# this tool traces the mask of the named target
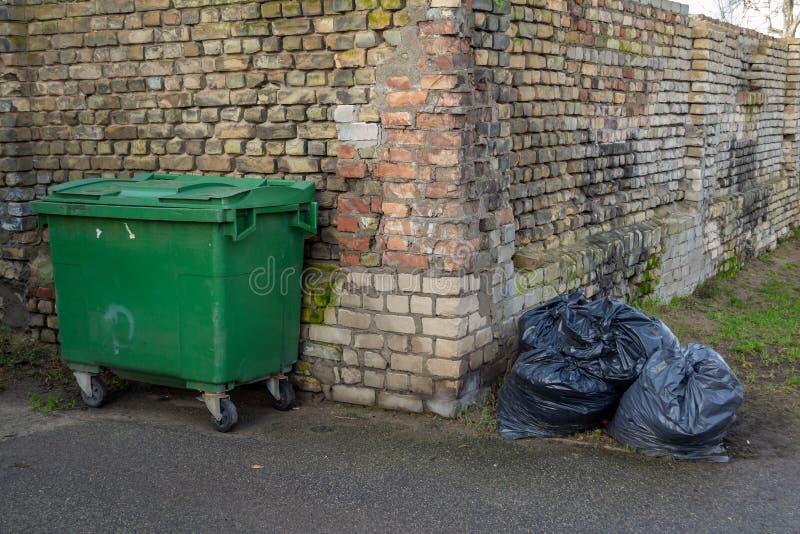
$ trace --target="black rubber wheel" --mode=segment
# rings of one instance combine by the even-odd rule
[[[295,399],[295,392],[293,386],[289,380],[279,380],[279,390],[281,399],[279,400],[273,398],[272,403],[272,407],[280,411],[288,411],[293,407]]]
[[[99,408],[105,403],[107,390],[105,384],[99,376],[91,376],[91,385],[92,395],[89,396],[81,389],[81,398],[86,405],[93,408]]]
[[[238,421],[238,414],[235,405],[230,399],[225,398],[220,400],[220,407],[221,417],[219,421],[211,413],[210,417],[211,422],[215,429],[220,432],[227,432],[233,428]]]

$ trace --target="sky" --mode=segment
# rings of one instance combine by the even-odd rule
[[[682,3],[689,5],[690,13],[706,15],[713,18],[720,19],[719,11],[716,0],[676,0]],[[750,10],[745,13],[739,13],[736,22],[739,25],[760,31],[765,33],[768,26],[765,17],[756,11]],[[782,21],[776,20],[773,22],[777,25]],[[762,4],[767,2],[758,2]]]
[[[711,0],[688,0],[680,3],[689,4],[690,13],[697,14],[701,14],[706,15],[717,18],[718,13],[715,7],[715,3]]]

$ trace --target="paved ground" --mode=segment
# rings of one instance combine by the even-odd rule
[[[241,416],[236,432],[224,435],[211,430],[204,407],[187,392],[139,386],[100,410],[66,410],[49,416],[33,412],[21,390],[0,393],[0,532],[89,531],[280,531],[284,532],[401,531],[750,531],[797,532],[800,521],[800,464],[796,453],[748,458],[721,465],[654,460],[628,453],[554,441],[504,442],[498,438],[479,435],[454,423],[427,416],[417,416],[323,403],[284,413],[271,410],[261,390],[245,390],[234,394]]]

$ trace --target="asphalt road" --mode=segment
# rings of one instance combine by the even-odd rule
[[[750,531],[797,532],[800,527],[800,464],[795,454],[744,459],[725,464],[690,463],[643,458],[631,453],[547,440],[509,442],[463,429],[461,425],[428,416],[416,416],[326,403],[306,405],[285,414],[270,409],[261,391],[246,390],[235,395],[241,422],[234,433],[218,434],[210,428],[204,406],[187,392],[140,387],[99,410],[65,410],[49,416],[33,412],[23,392],[0,393],[0,532],[229,531],[331,532],[418,531],[466,532],[489,531],[632,531],[713,532]]]

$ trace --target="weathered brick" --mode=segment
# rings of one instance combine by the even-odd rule
[[[475,347],[475,342],[474,337],[471,336],[453,340],[449,339],[437,339],[435,343],[435,353],[438,358],[456,359],[461,358],[470,353]]]
[[[421,374],[424,368],[424,360],[422,356],[410,354],[393,353],[391,357],[391,364],[390,362],[391,369],[398,371],[403,371]]]
[[[370,205],[365,199],[358,197],[348,197],[340,196],[338,200],[338,205],[340,213],[349,213],[362,214],[370,212]]]
[[[441,19],[443,20],[423,21],[419,23],[420,35],[424,36],[439,35],[454,35],[458,33],[458,22],[454,19]],[[460,4],[460,0],[455,0],[456,4]]]
[[[116,31],[104,30],[102,31],[91,31],[84,35],[84,42],[85,46],[92,47],[112,46],[118,44]]]
[[[373,167],[373,172],[375,176],[386,178],[407,179],[415,179],[417,176],[417,172],[416,167],[412,164],[408,165],[391,163],[376,163]]]
[[[170,8],[170,0],[135,0],[135,7],[136,11],[164,10],[165,10]]]
[[[391,24],[391,20],[392,16],[391,12],[385,11],[381,9],[375,9],[368,14],[368,25],[370,29],[375,29],[380,30],[388,28]]]
[[[253,58],[253,66],[260,69],[282,69],[291,68],[294,63],[294,56],[287,53],[278,53],[280,54],[258,55]]]
[[[382,371],[373,371],[368,369],[364,371],[363,382],[365,386],[373,388],[383,389],[385,384],[385,373]]]
[[[477,296],[473,295],[447,298],[443,297],[438,298],[436,304],[436,315],[442,317],[462,317],[478,310],[478,301]]]
[[[231,27],[230,23],[224,22],[218,22],[216,23],[209,23],[196,25],[191,27],[191,38],[195,41],[201,41],[215,39],[222,39],[229,36]]]
[[[339,163],[336,168],[336,175],[343,178],[362,178],[366,176],[367,172],[367,168],[366,164],[362,162],[347,164]]]
[[[127,30],[118,32],[117,37],[120,44],[140,44],[153,42],[153,29],[141,29],[139,30]]]
[[[419,398],[409,395],[405,395],[395,394],[383,391],[378,394],[378,406],[385,409],[406,411],[420,413],[423,411],[423,402]]]
[[[334,61],[336,67],[342,69],[362,67],[366,65],[366,52],[363,50],[349,50],[335,54]]]
[[[345,15],[339,15],[333,18],[333,30],[339,32],[362,30],[367,30],[367,22],[365,14],[355,12]]]
[[[217,123],[214,128],[214,136],[220,139],[233,139],[237,138],[242,139],[253,137],[256,131],[256,127],[250,124],[232,123]]]
[[[370,406],[375,404],[375,390],[369,388],[344,385],[335,385],[331,388],[333,401]]]
[[[243,173],[268,174],[275,172],[275,162],[273,159],[265,157],[241,157],[236,159],[236,170]]]
[[[86,64],[82,65],[69,66],[69,77],[76,79],[98,79],[102,77],[102,69],[101,65],[95,64]]]
[[[230,91],[222,89],[218,90],[206,90],[195,93],[194,100],[195,105],[202,107],[211,106],[219,106],[228,105],[230,102]]]
[[[297,130],[295,124],[291,123],[282,123],[278,124],[274,124],[258,125],[256,128],[256,134],[259,138],[268,140],[277,139],[289,139],[294,138],[297,134]]]
[[[178,124],[175,128],[175,135],[182,138],[186,139],[205,138],[212,137],[213,133],[211,125],[204,123],[184,123],[182,124]]]
[[[103,0],[103,2],[98,5],[98,13],[105,14],[131,13],[135,10],[134,0]]]
[[[91,158],[91,162],[92,168],[100,170],[119,170],[123,168],[123,162],[121,158],[114,156],[97,156]]]
[[[428,269],[429,267],[429,256],[418,254],[412,254],[400,252],[383,252],[383,261],[385,265],[395,266],[403,268]]]
[[[344,309],[338,311],[338,322],[341,326],[364,330],[369,329],[371,322],[371,315]]]
[[[407,112],[385,112],[380,115],[381,121],[382,124],[390,126],[411,126],[412,122],[410,114]]]
[[[435,376],[449,378],[459,378],[465,374],[468,368],[468,362],[462,359],[453,360],[433,358],[435,359],[428,359],[426,363],[426,370],[431,376]]]
[[[261,4],[261,16],[265,18],[273,18],[280,17],[282,13],[281,8],[281,2],[277,1],[269,1]]]
[[[155,156],[127,156],[124,161],[124,168],[132,170],[148,170],[153,171],[158,169],[158,158]]]
[[[309,339],[316,341],[341,345],[349,345],[351,340],[351,334],[350,330],[328,326],[320,325],[311,325],[309,328]]]
[[[175,171],[191,171],[194,167],[194,156],[188,155],[168,155],[159,157],[159,166],[161,169]]]
[[[279,91],[277,96],[279,104],[289,105],[294,104],[312,104],[316,102],[316,91],[313,89],[288,89]]]
[[[452,89],[457,85],[458,81],[457,77],[453,75],[435,74],[437,75],[423,75],[420,82],[420,87],[423,89]]]
[[[384,342],[383,336],[378,334],[356,334],[354,338],[354,346],[358,348],[377,349],[383,348]],[[385,368],[387,364],[385,360],[375,353],[366,352],[365,355],[365,365],[378,368]],[[366,358],[370,354],[379,357],[377,358]]]
[[[368,31],[361,31],[356,33],[355,38],[354,45],[360,48],[371,48],[378,45],[378,37],[376,32],[370,30]]]
[[[331,123],[306,123],[297,125],[297,136],[304,139],[333,139],[337,137],[337,130],[335,125]]]
[[[299,54],[295,59],[295,68],[302,70],[308,70],[331,69],[334,67],[334,54],[327,52],[321,52],[317,53]]]
[[[195,159],[197,168],[204,171],[229,172],[233,169],[233,160],[230,156],[224,155],[202,155],[204,156],[199,156]]]
[[[319,160],[315,158],[297,157],[281,157],[278,161],[278,170],[283,172],[294,173],[306,173],[319,172],[320,169]]]
[[[306,18],[288,18],[286,19],[280,19],[272,21],[272,33],[279,36],[294,35],[300,35],[309,33],[312,27],[311,20]]]
[[[250,62],[250,58],[245,56],[240,57],[225,57],[217,58],[215,65],[217,70],[222,71],[242,71],[248,69]]]
[[[111,125],[106,127],[105,132],[105,138],[113,140],[126,139],[135,139],[137,136],[137,127],[132,125]]]
[[[354,237],[343,235],[339,235],[339,244],[342,249],[353,251],[365,251],[369,249],[370,241],[370,237]]]
[[[375,325],[379,330],[387,332],[394,332],[412,334],[416,332],[416,326],[413,318],[408,316],[396,315],[375,315]]]

